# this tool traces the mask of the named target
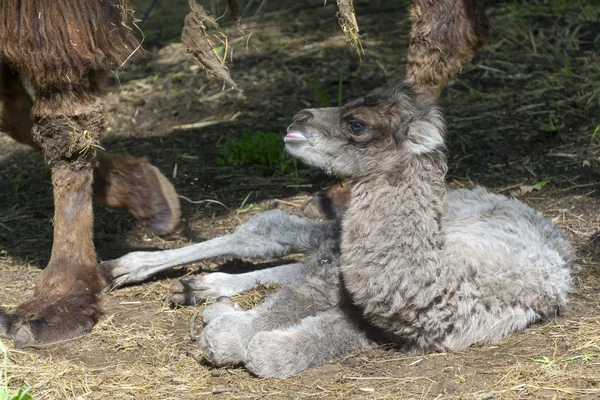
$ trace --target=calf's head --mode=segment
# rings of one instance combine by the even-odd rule
[[[440,110],[430,101],[418,101],[410,85],[397,82],[392,82],[385,86],[374,90],[362,98],[353,101],[341,107],[306,109],[297,113],[288,129],[285,139],[285,148],[288,153],[308,164],[319,168],[342,179],[354,180],[375,178],[382,175],[399,174],[413,161],[441,154],[444,146],[444,124]]]

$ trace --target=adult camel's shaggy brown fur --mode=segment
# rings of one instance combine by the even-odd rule
[[[127,208],[135,217],[148,221],[155,232],[166,233],[174,228],[180,217],[178,198],[172,186],[163,175],[144,158],[108,155],[97,147],[105,129],[103,98],[106,73],[111,65],[120,64],[140,50],[138,42],[127,25],[128,14],[126,4],[120,0],[0,0],[0,131],[42,152],[52,171],[55,211],[54,220],[54,239],[50,261],[36,283],[33,298],[23,303],[11,314],[0,315],[0,333],[14,338],[17,347],[63,340],[89,332],[101,315],[98,295],[105,284],[97,270],[97,259],[93,244],[93,226],[92,197],[110,206]],[[30,98],[24,82],[33,88],[35,99]]]
[[[464,63],[470,62],[477,49],[481,46],[488,35],[489,29],[489,23],[484,8],[484,0],[415,0],[411,12],[412,27],[410,45],[408,49],[406,79],[416,84],[416,89],[432,99],[437,98],[445,85],[460,72]]]

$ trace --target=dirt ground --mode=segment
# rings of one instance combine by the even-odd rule
[[[218,398],[469,399],[600,398],[600,265],[589,238],[600,226],[600,14],[596,0],[525,0],[517,2],[489,1],[488,13],[493,29],[489,42],[441,95],[448,122],[449,185],[456,187],[482,185],[530,204],[560,225],[577,246],[581,268],[577,292],[571,296],[572,310],[554,320],[534,326],[495,345],[469,349],[457,353],[407,356],[387,347],[349,356],[286,379],[256,379],[240,368],[213,369],[203,362],[189,333],[193,313],[202,307],[173,307],[169,301],[169,287],[178,277],[218,268],[218,263],[203,263],[176,270],[136,286],[120,289],[102,296],[106,315],[88,336],[46,348],[15,350],[8,342],[10,387],[29,386],[36,399],[181,399]],[[336,24],[334,1],[268,1],[261,19],[250,19],[258,4],[254,4],[238,29],[226,16],[221,18],[234,57],[228,68],[242,91],[227,90],[184,58],[184,49],[177,43],[187,2],[161,0],[142,26],[153,59],[115,71],[107,99],[110,129],[103,145],[107,150],[148,156],[172,181],[182,197],[183,224],[177,234],[160,239],[125,212],[96,207],[95,234],[99,257],[105,261],[135,250],[172,248],[228,233],[257,212],[277,206],[300,215],[307,196],[336,182],[306,167],[287,174],[262,166],[231,167],[216,162],[225,137],[241,137],[243,130],[283,133],[293,114],[303,108],[338,103],[340,89],[345,102],[404,72],[409,28],[407,8],[401,1],[361,0],[355,2],[365,53],[360,62]],[[32,285],[49,258],[52,240],[52,204],[50,176],[40,156],[0,135],[0,306],[9,311],[32,294]],[[199,2],[219,16],[224,12],[225,1]],[[239,298],[249,306],[258,301],[265,290],[257,290]],[[136,16],[142,16],[150,0],[138,0]],[[224,266],[240,270],[245,264],[235,261]]]

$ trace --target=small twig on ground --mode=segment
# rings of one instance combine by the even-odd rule
[[[262,0],[262,1],[253,16],[254,18],[258,17],[260,15],[268,0]]]
[[[190,338],[192,341],[196,341],[197,339],[196,335],[195,334],[195,322],[197,317],[200,312],[200,309],[197,309],[192,316],[190,324],[189,335],[190,333]]]
[[[212,393],[215,394],[232,393],[236,393],[238,390],[235,388],[215,388]]]
[[[187,201],[192,204],[205,204],[203,203],[217,204],[222,206],[228,210],[229,210],[229,207],[228,207],[224,204],[216,200],[209,199],[194,201],[184,196],[180,195],[179,196],[180,198]]]
[[[210,126],[227,122],[233,121],[238,117],[240,113],[238,112],[232,116],[228,119],[220,120],[215,120],[201,121],[194,123],[190,124],[176,125],[170,127],[169,132],[180,130],[185,130],[196,129]]]

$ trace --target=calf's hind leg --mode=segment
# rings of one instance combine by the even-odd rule
[[[305,318],[337,308],[343,300],[339,277],[338,262],[335,249],[326,241],[320,251],[315,252],[315,256],[306,261],[303,274],[291,284],[284,286],[253,310],[243,311],[227,298],[221,298],[206,307],[203,313],[204,328],[200,337],[200,348],[210,361],[218,365],[231,364],[245,364],[248,360],[250,343],[256,335],[262,332],[289,328]]]
[[[376,343],[368,338],[367,334],[351,316],[346,310],[335,309],[317,314],[303,319],[298,323],[287,328],[261,332],[255,335],[248,345],[247,358],[245,365],[248,370],[255,375],[262,378],[284,378],[298,373],[310,367],[321,365],[330,360],[345,355],[374,347]]]

